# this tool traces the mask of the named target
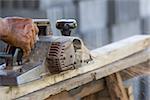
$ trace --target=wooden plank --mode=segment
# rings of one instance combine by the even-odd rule
[[[133,90],[132,86],[128,86],[128,88],[126,85],[125,87],[127,94],[129,100],[134,100],[134,97]]]
[[[124,69],[126,69],[135,65],[145,62],[150,59],[149,53],[147,52],[150,52],[148,48],[146,51],[144,51],[137,53],[132,56],[130,56],[128,57],[115,62],[107,65],[105,68],[105,66],[101,68],[101,73],[97,73],[96,78],[97,79],[103,78],[100,76],[107,76],[116,72],[120,71]]]
[[[118,73],[120,72],[116,73],[110,75],[105,78],[108,90],[109,94],[111,98],[111,100],[128,100],[127,94],[123,85],[123,84],[120,74]]]
[[[81,98],[81,100],[89,100],[89,98],[91,98],[92,95],[92,97],[95,96],[95,99],[94,100],[110,100],[110,97],[106,88],[106,84],[105,84],[106,82],[104,81],[104,87],[103,87],[104,89],[100,90],[94,93],[92,93],[90,95],[84,96],[83,98]],[[76,100],[79,100],[79,99],[76,99]],[[101,84],[98,84],[101,85]],[[101,79],[102,80],[102,79]],[[104,80],[104,79],[103,80]]]
[[[77,100],[82,98],[91,94],[93,94],[104,89],[105,85],[104,80],[102,79],[100,80],[96,80],[89,83],[81,86],[75,89],[73,89],[69,91],[65,91],[58,93],[59,94],[49,96],[46,100],[60,100],[60,98],[63,98],[65,100]]]
[[[116,43],[111,44],[100,49],[95,50],[91,52],[93,57],[94,57],[94,62],[90,64],[77,69],[64,72],[56,75],[46,76],[39,80],[35,81],[25,84],[23,84],[17,87],[0,87],[0,99],[4,99],[3,96],[4,98],[9,100],[10,99],[18,98],[31,93],[34,92],[33,95],[30,97],[36,98],[37,97],[36,93],[39,93],[38,89],[39,90],[42,89],[44,90],[45,89],[47,90],[46,92],[42,93],[38,96],[39,98],[44,98],[50,96],[46,94],[54,94],[62,91],[63,90],[73,89],[74,88],[81,85],[89,82],[93,80],[93,78],[99,79],[103,77],[111,74],[118,71],[131,66],[130,64],[126,64],[123,66],[122,67],[123,62],[121,59],[126,58],[125,59],[125,61],[130,59],[131,60],[138,60],[140,61],[136,61],[132,64],[142,63],[141,62],[147,59],[149,59],[147,53],[146,55],[144,54],[148,52],[143,51],[142,56],[141,53],[140,53],[136,55],[140,56],[139,58],[142,58],[139,60],[138,58],[134,56],[133,57],[125,58],[133,54],[143,50],[147,48],[150,44],[150,36],[134,36],[134,37],[120,41]],[[116,64],[120,65],[116,68],[117,65],[113,67],[114,66],[109,65],[108,68],[106,65],[105,67],[103,66],[114,62],[118,60],[119,60],[121,60],[118,62]],[[61,81],[66,82],[65,79],[69,79],[69,82],[64,84],[62,83],[61,82]],[[57,90],[56,87],[53,87],[54,85],[58,85],[58,86]],[[79,76],[76,78],[72,78],[76,76]],[[102,69],[98,70],[96,70],[100,68]],[[52,84],[52,88],[50,87]],[[47,89],[51,89],[52,90],[48,90]],[[97,75],[94,74],[96,73]],[[83,75],[82,77],[80,76]],[[35,92],[36,91],[38,91],[38,92]],[[120,66],[121,64],[121,68]],[[79,81],[78,79],[79,77]]]
[[[76,99],[80,97],[81,98],[82,98],[91,94],[93,94],[104,89],[105,85],[104,80],[102,79],[100,80],[96,80],[89,83],[81,86],[82,89],[81,89],[79,93],[74,93],[73,96],[73,97],[77,98]],[[73,90],[68,91],[72,94],[72,92],[74,92],[74,90]],[[79,88],[80,88],[80,87],[79,86]]]
[[[123,78],[123,80],[129,79],[140,75],[150,75],[150,61],[148,61],[143,63],[142,63],[138,65],[134,66],[131,67],[122,71],[121,72],[121,76],[125,76]]]
[[[87,83],[92,82],[90,81],[101,79],[103,77],[107,76],[111,74],[122,70],[135,65],[139,64],[143,62],[146,62],[149,58],[148,53],[150,52],[146,51],[141,51],[143,52],[140,52],[136,54],[132,55],[128,57],[113,63],[109,65],[107,65],[103,67],[92,71],[81,75],[64,81],[62,82],[60,82],[51,86],[49,86],[45,88],[38,91],[36,91],[23,97],[21,97],[21,99],[24,98],[30,98],[32,100],[39,100],[49,97],[50,95],[54,95],[61,92],[62,91],[66,91],[64,90],[68,91],[75,88]],[[19,97],[18,99],[20,99]],[[123,67],[120,67],[121,66]]]
[[[100,64],[101,62],[102,64],[108,61],[105,60],[109,60],[108,63],[110,60],[110,63],[119,59],[126,57],[128,55],[130,55],[136,52],[143,50],[143,46],[144,48],[150,45],[149,44],[150,40],[149,42],[150,35],[136,35],[138,36],[134,36],[123,40],[121,40],[117,42],[112,43],[100,48],[98,48],[94,50],[91,51],[92,56],[95,58],[100,60]]]
[[[110,95],[109,97],[108,92],[106,88],[101,91],[95,93],[82,98],[81,100],[88,100],[88,98],[92,95],[94,95],[96,98],[92,100],[110,100]]]

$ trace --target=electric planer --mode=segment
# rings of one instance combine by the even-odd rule
[[[62,36],[53,36],[50,27],[50,21],[47,19],[34,19],[34,23],[36,24],[39,29],[38,38],[39,38],[36,43],[35,46],[32,50],[30,55],[25,59],[23,57],[23,51],[19,48],[13,47],[9,45],[7,45],[3,52],[0,52],[0,60],[2,61],[0,64],[0,85],[3,86],[15,86],[21,84],[27,83],[41,78],[46,75],[51,75],[60,73],[68,70],[72,70],[83,66],[92,62],[92,58],[90,54],[80,38],[71,36],[71,31],[77,27],[77,23],[76,20],[72,19],[61,19],[56,21],[56,28],[60,30]]]

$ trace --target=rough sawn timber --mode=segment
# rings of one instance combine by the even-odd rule
[[[64,90],[69,90],[87,83],[93,80],[94,79],[96,80],[109,75],[111,74],[127,68],[146,61],[149,59],[149,51],[146,49],[149,47],[150,43],[150,36],[144,36],[140,35],[142,36],[136,36],[120,41],[111,44],[101,48],[91,51],[91,53],[95,61],[88,65],[86,65],[77,69],[64,72],[56,75],[46,76],[38,80],[18,86],[14,87],[7,87],[1,86],[0,89],[0,100],[3,99],[3,100],[16,99],[16,98],[21,99],[28,99],[39,100],[47,98],[49,95],[53,95],[60,92]]]

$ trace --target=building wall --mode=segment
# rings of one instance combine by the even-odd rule
[[[88,49],[93,49],[107,44],[111,42],[117,41],[134,35],[145,34],[146,34],[150,33],[150,27],[149,29],[150,24],[149,17],[150,13],[150,9],[149,4],[150,4],[149,0],[56,0],[58,1],[52,0],[43,0],[41,6],[42,9],[46,9],[48,18],[50,19],[52,23],[52,27],[54,34],[59,35],[60,35],[59,31],[55,28],[55,23],[57,19],[66,18],[73,18],[77,19],[79,25],[76,36],[77,35],[79,36],[84,40],[85,44],[90,48]]]
[[[41,10],[40,7],[40,1],[38,0],[29,0],[31,1],[27,0],[0,0],[0,15],[1,17],[14,16],[28,17],[35,18],[46,18],[46,12],[45,10]]]
[[[0,15],[1,17],[12,16],[18,16],[36,18],[49,18],[51,22],[54,35],[60,35],[60,31],[55,28],[55,24],[57,19],[68,18],[72,18],[76,19],[78,23],[78,27],[76,30],[74,35],[77,36],[81,37],[85,43],[89,48],[89,49],[93,49],[107,44],[111,42],[117,41],[134,35],[143,34],[149,34],[150,32],[150,0],[29,0],[0,0]]]

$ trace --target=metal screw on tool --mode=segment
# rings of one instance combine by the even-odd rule
[[[59,19],[61,20],[57,20],[56,23],[56,28],[60,30],[62,35],[65,36],[71,36],[71,30],[76,28],[77,27],[77,23],[76,20],[72,19]]]

